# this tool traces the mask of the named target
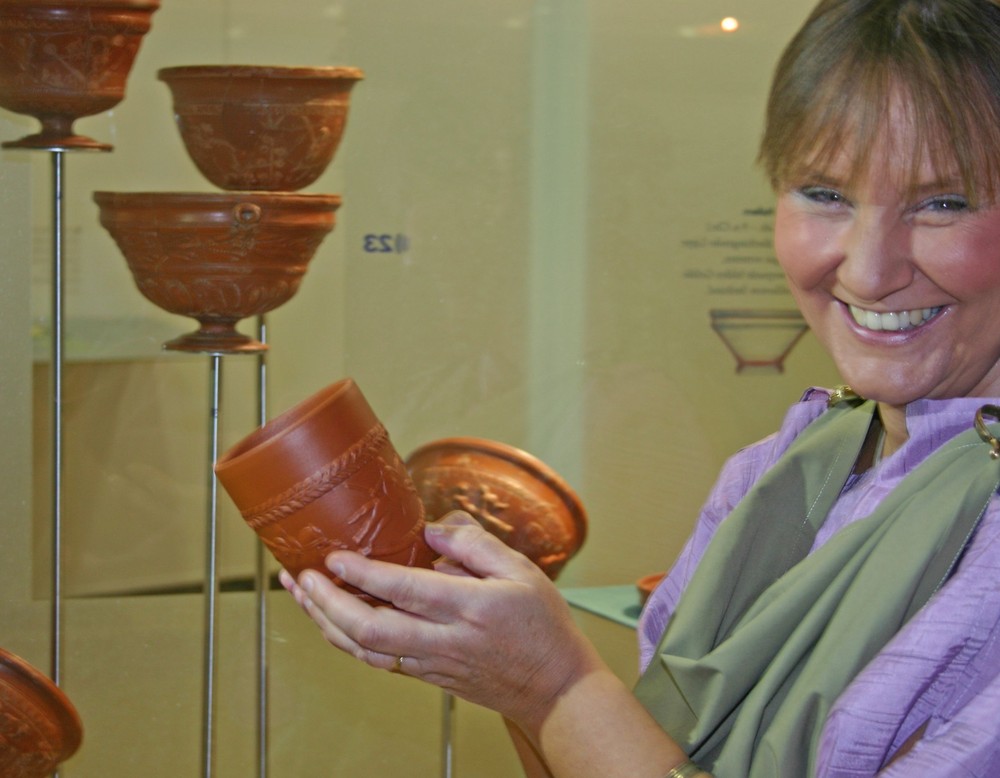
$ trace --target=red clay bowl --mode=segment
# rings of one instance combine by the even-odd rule
[[[551,579],[555,579],[566,563],[581,547],[586,537],[587,519],[583,505],[568,484],[551,468],[529,453],[504,443],[480,438],[460,437],[439,440],[424,445],[409,455],[405,463],[429,514],[434,520],[455,509],[467,511],[487,530],[534,561]]]
[[[109,110],[124,98],[127,79],[143,37],[150,28],[152,14],[159,8],[159,0],[0,0],[0,106],[14,112],[33,116],[42,123],[42,132],[4,143],[4,147],[60,150],[81,149],[110,150],[111,146],[73,132],[75,119]]]
[[[80,746],[82,739],[82,725],[77,711],[63,692],[48,678],[26,661],[4,649],[0,649],[0,775],[4,778],[41,778],[52,774],[58,765],[72,756]]]
[[[337,195],[306,195],[275,193],[128,193],[94,192],[94,199],[100,207],[100,221],[120,247],[140,292],[163,310],[195,318],[201,325],[197,331],[163,344],[166,349],[194,352],[229,353],[262,351],[266,346],[234,329],[241,319],[273,310],[293,297],[318,246],[335,225],[335,213],[341,202]]]
[[[187,151],[199,170],[216,186],[228,190],[296,191],[314,182],[330,164],[342,138],[349,108],[350,92],[363,75],[360,69],[347,67],[278,67],[247,65],[194,65],[160,69],[158,76],[171,90],[176,123]]]

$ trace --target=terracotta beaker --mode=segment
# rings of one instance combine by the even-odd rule
[[[470,437],[457,437],[435,441],[418,448],[407,457],[406,464],[432,521],[455,509],[467,511],[487,530],[531,559],[553,580],[582,545],[586,537],[587,521],[585,510],[577,495],[559,475],[542,461],[522,450],[496,441]]]
[[[4,147],[62,150],[79,149],[111,150],[112,146],[74,133],[73,124],[76,119],[108,110],[120,102],[125,94],[126,81],[143,38],[150,28],[152,14],[159,8],[159,0],[0,0],[0,105],[11,111],[36,117],[42,124],[41,132],[17,140],[3,143]]]
[[[329,165],[342,139],[349,107],[350,91],[364,75],[360,69],[347,67],[287,67],[244,65],[193,65],[161,69],[157,75],[171,90],[176,123],[189,155],[205,177],[221,189],[234,190],[296,191],[315,181]]]
[[[169,350],[217,353],[259,352],[267,346],[236,330],[236,323],[245,317],[262,314],[278,307],[294,295],[318,246],[335,225],[335,213],[341,202],[337,195],[305,195],[278,193],[128,193],[94,192],[94,199],[100,207],[100,220],[122,250],[140,293],[166,311],[195,318],[201,325],[198,330],[163,344]]]
[[[52,774],[59,764],[71,757],[79,747],[82,739],[82,726],[78,713],[67,697],[52,681],[23,659],[0,648],[0,775],[4,778],[43,778]]]
[[[410,566],[429,567],[436,556],[424,541],[424,508],[387,433],[353,380],[345,379],[328,386],[256,430],[221,456],[215,466],[216,475],[244,518],[287,571],[296,577],[303,569],[315,569],[342,585],[324,566],[325,556],[337,549],[354,550],[372,558]]]

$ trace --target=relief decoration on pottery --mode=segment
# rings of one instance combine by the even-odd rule
[[[121,73],[128,70],[138,50],[140,39],[123,35],[119,33],[102,35],[89,31],[84,35],[78,30],[65,32],[65,21],[47,25],[42,20],[34,20],[30,32],[8,35],[5,41],[5,59],[10,63],[20,63],[14,84],[45,84],[47,89],[77,91],[83,88],[92,93],[99,92],[109,84],[116,90],[121,81]],[[9,20],[0,20],[0,33],[18,27]],[[52,34],[39,37],[38,30],[44,30],[43,24],[52,28]]]
[[[532,559],[543,569],[568,560],[573,540],[554,510],[545,502],[523,487],[514,479],[484,473],[471,475],[467,467],[437,466],[428,468],[420,476],[421,480],[417,488],[429,503],[429,508],[441,507],[445,512],[456,509],[466,511],[488,531]]]
[[[155,302],[167,299],[171,301],[170,310],[188,312],[197,318],[218,317],[226,320],[263,313],[272,310],[292,296],[299,286],[299,280],[257,285],[247,280],[235,281],[228,278],[209,278],[189,279],[153,278],[137,281],[137,287],[144,296]]]
[[[298,288],[307,266],[306,262],[282,262],[283,257],[311,257],[324,236],[282,236],[260,237],[252,227],[234,227],[226,237],[214,239],[196,231],[176,235],[150,232],[130,232],[116,236],[116,241],[128,261],[140,293],[155,302],[171,301],[171,310],[196,312],[200,315],[231,316],[235,310],[247,315],[269,311],[291,297]],[[270,263],[258,262],[258,255],[277,257]],[[275,275],[284,275],[285,279],[274,279]]]
[[[242,511],[243,518],[253,529],[257,530],[296,512],[327,493],[360,471],[390,439],[384,425],[376,424],[361,438],[335,459],[308,477],[262,503]]]
[[[414,517],[401,516],[397,496],[401,489],[411,490],[399,457],[393,453],[388,460],[380,454],[368,461],[365,470],[338,484],[342,490],[358,493],[361,504],[349,515],[338,519],[339,537],[332,537],[314,525],[306,525],[291,534],[279,523],[275,526],[276,532],[262,539],[274,555],[289,566],[301,566],[310,560],[324,557],[333,550],[350,549],[369,556],[392,557],[401,554],[408,554],[407,558],[395,560],[405,564],[414,565],[418,552],[416,541],[422,534],[424,523],[422,513]],[[403,518],[411,527],[400,537],[396,537],[396,531],[384,532],[388,526]],[[380,541],[386,533],[392,536],[388,545]],[[419,509],[419,499],[412,502]]]
[[[330,158],[332,146],[343,133],[346,122],[347,103],[331,117],[328,106],[295,106],[287,104],[233,107],[216,105],[196,105],[188,107],[176,117],[190,153],[198,160],[203,159],[212,169],[233,171],[229,178],[241,182],[314,179],[312,172]],[[252,146],[232,142],[225,130],[229,125],[237,127],[253,127]]]
[[[47,714],[16,688],[7,684],[0,678],[0,774],[6,778],[18,778],[22,776],[36,776],[53,767],[60,755],[55,746],[60,740],[59,733]]]
[[[269,230],[258,228],[259,219],[251,221],[244,213],[251,204],[247,203],[234,208],[232,223],[227,231],[214,224],[198,227],[197,222],[182,229],[173,230],[161,228],[119,230],[116,240],[123,253],[137,266],[156,270],[167,264],[187,262],[199,266],[215,264],[226,266],[244,259],[249,255],[272,255],[279,258],[286,256],[312,255],[325,236],[328,228],[317,227],[314,234],[289,234],[276,226]]]

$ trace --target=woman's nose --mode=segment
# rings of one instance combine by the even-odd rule
[[[906,287],[912,282],[914,276],[910,230],[905,223],[883,209],[856,214],[842,236],[840,249],[841,257],[837,272],[838,282],[861,303],[872,303],[877,302]]]

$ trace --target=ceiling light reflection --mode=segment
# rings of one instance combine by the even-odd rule
[[[678,32],[681,37],[688,38],[698,38],[717,37],[721,35],[729,35],[740,31],[742,27],[741,22],[735,17],[730,16],[714,23],[708,23],[696,26],[683,26],[678,28]]]

